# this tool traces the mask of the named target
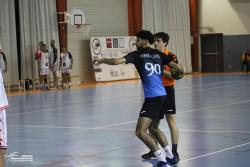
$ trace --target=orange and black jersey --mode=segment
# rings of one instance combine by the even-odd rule
[[[174,86],[175,84],[175,80],[172,78],[168,78],[165,76],[162,77],[163,85],[166,86]],[[168,50],[169,49],[164,48],[163,53],[167,56],[171,56],[173,61],[176,63],[178,63],[178,61],[177,56]],[[170,72],[171,71],[171,67],[167,65],[165,65],[164,67],[164,71],[165,70]]]

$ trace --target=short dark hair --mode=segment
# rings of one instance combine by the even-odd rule
[[[148,40],[149,43],[152,44],[154,43],[154,37],[152,33],[150,31],[146,30],[139,30],[141,31],[137,32],[136,37],[137,37],[144,40]]]
[[[163,32],[159,32],[153,35],[155,36],[153,37],[157,38],[161,38],[163,41],[164,42],[168,44],[169,40],[169,35],[167,33]]]

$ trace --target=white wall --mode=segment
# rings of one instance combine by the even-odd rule
[[[222,33],[225,35],[233,35],[246,34],[250,34],[250,0],[198,0],[200,12],[199,10],[199,19],[200,33]],[[210,30],[205,27],[211,27],[211,29]]]
[[[86,18],[86,23],[93,24],[89,34],[83,33],[81,29],[77,30],[72,26],[68,25],[68,50],[72,53],[74,60],[74,64],[72,72],[72,75],[80,75],[81,80],[84,82],[89,81],[93,81],[94,79],[92,68],[90,52],[89,43],[90,38],[96,36],[128,36],[128,13],[127,0],[68,0],[68,12],[75,7],[79,7],[84,11]]]

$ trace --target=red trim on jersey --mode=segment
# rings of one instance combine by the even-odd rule
[[[38,49],[35,54],[35,60],[37,60],[41,59],[41,57],[42,51],[39,49]]]

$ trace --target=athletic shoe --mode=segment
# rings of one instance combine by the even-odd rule
[[[176,153],[173,153],[174,157],[176,157],[176,159],[179,163],[180,160],[179,155],[176,151]]]
[[[147,153],[142,155],[141,158],[146,159],[156,158],[155,157],[155,156],[153,152],[151,151],[150,151]]]
[[[177,165],[179,161],[179,160],[180,159],[175,156],[171,159],[167,157],[166,156],[167,163],[168,161],[170,165],[173,166]]]

